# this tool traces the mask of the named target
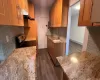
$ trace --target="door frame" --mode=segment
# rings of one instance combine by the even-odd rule
[[[69,53],[69,49],[70,39],[70,35],[71,23],[71,8],[73,5],[69,7],[68,18],[68,22],[67,33],[66,46],[66,55],[70,54]],[[89,32],[88,32],[87,28],[85,28],[84,39],[83,44],[82,51],[86,51],[87,47],[88,39]],[[74,5],[79,2],[78,0]]]

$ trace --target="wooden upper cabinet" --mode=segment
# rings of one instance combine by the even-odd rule
[[[28,13],[28,0],[20,0],[22,4],[21,5],[23,10],[27,11]]]
[[[93,26],[100,26],[100,10],[97,8],[100,8],[100,0],[93,0],[93,4],[91,17],[91,21],[93,24]]]
[[[79,26],[100,26],[100,10],[98,9],[100,6],[100,0],[80,0],[80,4],[81,2],[80,7],[79,21]]]
[[[10,17],[11,17],[10,14],[9,10],[10,6],[9,8],[10,4],[8,4],[9,0],[0,0],[0,25],[10,25],[11,22]]]
[[[10,26],[8,25],[13,26],[23,26],[23,21],[24,23],[23,19],[22,10],[20,0],[1,0],[0,3],[0,25],[5,25]]]
[[[28,1],[29,6],[28,4],[28,6],[29,10],[28,8],[29,12],[28,10],[29,14],[29,15],[31,18],[35,18],[34,8],[34,4],[32,2]]]
[[[10,23],[14,26],[24,26],[24,23],[22,11],[21,4],[20,0],[10,0],[11,2],[11,10],[10,14],[13,16],[12,19],[12,23]]]
[[[18,25],[19,26],[24,26],[24,20],[23,15],[26,15],[24,14],[29,12],[28,11],[28,0],[16,0],[17,13]],[[25,12],[26,13],[24,13],[24,12]]]
[[[92,26],[91,18],[92,6],[92,0],[80,0],[80,10],[79,17],[79,21],[78,25],[81,26]]]
[[[26,26],[24,25],[25,26],[24,29],[26,37],[26,40],[37,40],[37,22],[35,21],[26,19],[25,22]],[[29,6],[28,4],[29,12],[29,16],[32,18],[34,18],[34,4],[32,2],[28,2]]]
[[[50,14],[50,26],[53,27],[67,27],[67,23],[68,19],[67,21],[68,15],[69,1],[70,0],[56,0],[51,9]]]
[[[19,5],[19,9],[17,10],[18,16],[18,22],[20,26],[24,26],[24,20],[22,11],[23,7],[22,6],[22,1],[24,0],[18,0],[17,5],[18,7]]]
[[[53,5],[51,9],[50,18],[50,23],[51,25],[49,26],[54,27],[61,27],[62,15],[62,0],[56,0],[56,1]]]
[[[62,14],[62,27],[67,27],[68,23],[68,17],[69,5],[69,1],[67,0],[63,0],[63,1]]]
[[[11,21],[11,25],[14,26],[18,26],[18,12],[17,11],[19,8],[17,4],[17,0],[10,0],[11,5],[9,6],[11,10],[10,13],[11,19],[10,17]]]

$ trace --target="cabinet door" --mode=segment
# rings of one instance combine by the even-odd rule
[[[62,4],[63,0],[56,0],[56,1],[53,5],[51,9],[50,15],[50,19],[51,27],[61,27],[62,23]]]
[[[9,8],[10,3],[9,5],[9,0],[0,0],[0,25],[10,25],[10,17],[11,17],[9,12],[10,6]]]
[[[20,0],[10,0],[11,2],[11,7],[10,5],[11,9],[10,15],[12,16],[11,18],[12,22],[11,20],[11,25],[16,26],[24,26],[24,22],[22,13],[21,4]]]
[[[91,21],[93,24],[93,26],[100,26],[100,10],[97,9],[100,7],[100,0],[93,0],[93,4],[91,16]]]
[[[21,9],[19,4],[19,1],[18,0],[10,0],[10,1],[9,0],[2,0],[0,1],[0,25],[22,26],[23,24],[21,21],[22,21],[23,18],[22,18],[23,16],[21,15]],[[21,21],[20,21],[21,20]],[[20,23],[21,22],[21,23]]]
[[[28,0],[21,0],[22,4],[22,9],[28,12]]]
[[[68,23],[68,16],[69,4],[69,0],[56,0],[56,1],[53,5],[50,12],[50,21],[51,27],[67,27]]]
[[[34,4],[32,2],[28,2],[28,9],[29,7],[28,12],[29,10],[29,15],[31,18],[35,18],[34,13]]]
[[[28,0],[25,0],[25,9],[28,13]]]
[[[63,0],[63,1],[62,14],[62,27],[67,27],[68,25],[68,17],[69,5],[69,0]]]
[[[22,11],[22,2],[23,1],[19,0],[17,2],[17,4],[19,8],[17,9],[18,17],[18,22],[19,26],[24,26],[24,21]]]
[[[17,0],[10,0],[11,4],[10,6],[11,10],[10,14],[11,18],[11,25],[15,26],[19,26],[18,23],[18,14],[20,14],[16,11],[19,10],[19,6],[17,4]]]
[[[81,2],[80,7],[79,21],[78,25],[81,26],[92,26],[91,18],[92,4],[92,0],[80,0],[80,4]]]

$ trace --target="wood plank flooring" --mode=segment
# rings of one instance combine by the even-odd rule
[[[58,80],[58,78],[55,71],[54,67],[52,63],[49,55],[46,49],[41,49],[43,50],[39,50],[37,55],[36,64],[36,75],[37,73],[36,77],[37,76],[36,80]]]

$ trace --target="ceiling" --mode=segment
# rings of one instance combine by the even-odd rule
[[[39,7],[44,7],[45,8],[53,6],[51,5],[57,0],[31,0],[34,4],[35,5]]]

